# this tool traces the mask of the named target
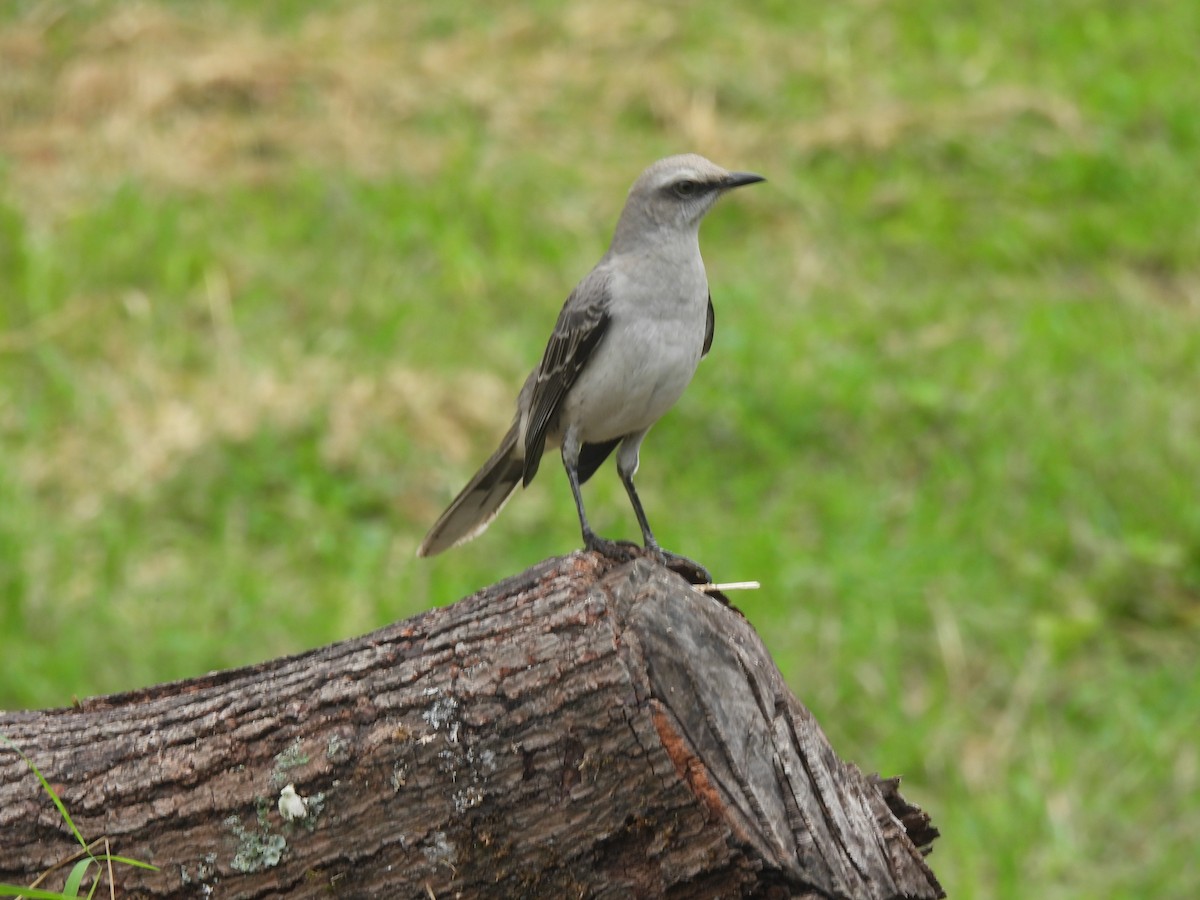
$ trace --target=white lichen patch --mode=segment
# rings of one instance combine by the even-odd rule
[[[446,730],[448,740],[453,743],[457,742],[458,738],[459,723],[457,717],[459,703],[456,698],[449,696],[439,696],[433,702],[429,708],[422,713],[422,717],[429,727],[434,731]]]
[[[490,749],[483,749],[476,753],[473,748],[468,748],[467,753],[467,760],[472,769],[480,775],[487,775],[495,772],[497,768],[496,755],[494,751]]]
[[[441,864],[452,868],[457,862],[457,853],[454,844],[450,842],[444,832],[439,831],[432,834],[430,844],[423,848],[423,854],[430,863],[435,865]]]
[[[238,816],[230,815],[224,823],[238,841],[238,848],[230,865],[236,871],[244,873],[255,872],[278,865],[287,846],[286,839],[279,835],[272,834],[266,829],[251,831],[244,828]]]
[[[468,810],[477,806],[483,802],[484,796],[483,792],[477,785],[471,785],[453,794],[453,801],[456,813],[460,815]]]
[[[197,863],[195,873],[190,872],[186,865],[180,864],[180,879],[182,884],[186,886],[195,884],[199,886],[200,891],[203,896],[211,895],[212,887],[207,882],[214,877],[216,872],[217,854],[209,853],[204,856],[202,860]]]
[[[341,762],[348,758],[350,754],[350,741],[340,735],[335,733],[328,739],[326,750],[326,758],[332,762]]]
[[[289,747],[275,756],[272,774],[272,779],[275,785],[284,785],[288,780],[288,771],[307,764],[309,760],[309,756],[302,751],[300,739],[297,737]]]

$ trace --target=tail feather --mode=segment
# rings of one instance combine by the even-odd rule
[[[462,490],[429,531],[416,552],[418,557],[431,556],[470,540],[483,532],[504,506],[523,477],[523,459],[517,444],[517,423],[514,424],[496,451]]]

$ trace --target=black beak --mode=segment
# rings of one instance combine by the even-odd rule
[[[730,172],[722,182],[721,187],[725,189],[730,189],[743,186],[766,181],[765,177],[754,173],[746,172]]]

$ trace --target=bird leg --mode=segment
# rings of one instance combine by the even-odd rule
[[[667,568],[679,574],[692,584],[710,584],[713,579],[705,567],[687,558],[662,549],[653,535],[639,497],[632,481],[638,466],[638,450],[643,433],[628,438],[623,442],[617,456],[618,473],[629,497],[642,532],[645,552]],[[577,510],[585,549],[619,561],[630,561],[638,555],[639,548],[631,542],[610,540],[597,535],[588,522],[583,501],[578,469],[582,443],[574,429],[568,429],[562,441],[562,458]]]
[[[619,475],[628,495],[642,533],[645,548],[662,561],[663,552],[652,532],[632,479],[632,473],[627,473],[624,468],[618,466]]]
[[[638,467],[638,450],[642,434],[634,440],[628,439],[622,445],[618,454],[617,464],[619,476],[625,488],[642,532],[645,549],[664,566],[680,575],[693,584],[702,584],[711,583],[712,579],[706,568],[690,559],[663,549],[658,543],[651,530],[641,502],[633,482],[633,477]]]
[[[613,559],[628,561],[634,557],[637,547],[630,542],[616,541],[603,538],[596,534],[589,524],[584,507],[578,470],[579,457],[582,445],[577,436],[570,429],[562,442],[562,458],[577,510],[585,549],[596,552]]]

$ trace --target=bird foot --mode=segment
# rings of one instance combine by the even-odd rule
[[[700,564],[684,556],[664,550],[655,543],[644,548],[630,541],[621,541],[606,539],[593,534],[585,537],[585,549],[599,553],[610,559],[622,562],[629,562],[638,557],[648,556],[654,559],[666,568],[678,574],[693,585],[711,584],[713,580],[707,569]]]
[[[633,542],[627,541],[619,541],[607,539],[592,534],[585,536],[585,550],[596,552],[606,557],[621,562],[629,562],[643,554],[642,548]]]

